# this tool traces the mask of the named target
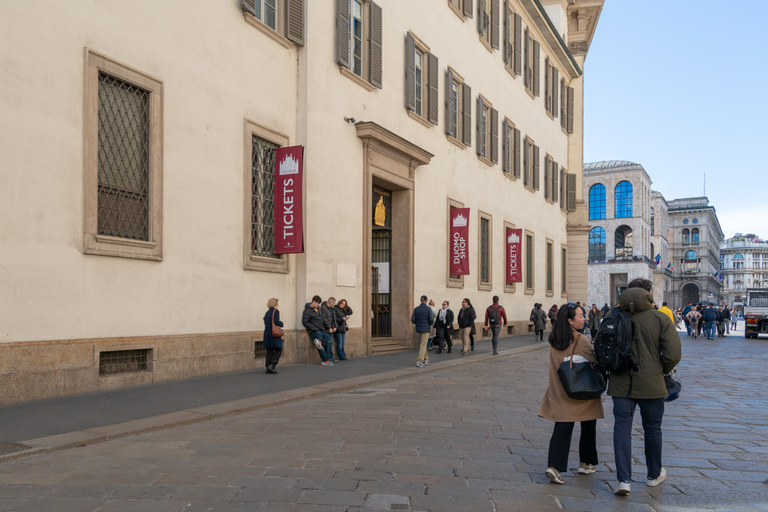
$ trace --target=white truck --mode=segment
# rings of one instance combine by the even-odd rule
[[[760,333],[768,334],[768,289],[752,289],[747,289],[743,309],[745,321],[745,338],[757,338]]]

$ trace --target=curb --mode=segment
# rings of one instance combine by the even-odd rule
[[[126,422],[18,442],[30,449],[0,455],[0,464],[69,449],[91,445],[141,434],[180,427],[241,414],[305,399],[336,394],[368,386],[392,382],[436,372],[446,369],[500,359],[546,348],[550,345],[537,343],[500,352],[499,356],[489,355],[477,356],[447,361],[423,368],[413,367],[402,368],[369,376],[355,377],[334,382],[263,395],[150,417]]]

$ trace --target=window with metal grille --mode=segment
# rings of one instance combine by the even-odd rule
[[[99,71],[98,81],[98,234],[143,241],[149,240],[149,216],[150,92]]]
[[[530,235],[526,235],[526,243],[525,280],[525,285],[526,289],[533,289],[533,264],[534,266],[533,257],[533,237]]]
[[[615,189],[615,218],[625,218],[633,216],[633,187],[631,183],[627,181],[623,181],[618,184]]]
[[[567,291],[567,249],[563,248],[561,250],[561,282],[562,294],[565,294]]]
[[[490,283],[490,220],[485,218],[480,218],[480,283]]]
[[[606,219],[606,190],[604,185],[599,183],[591,186],[589,193],[589,220],[595,220]]]
[[[130,350],[108,351],[100,352],[99,357],[99,374],[104,375],[148,371],[148,362],[151,349],[140,349],[138,350]]]
[[[254,346],[254,357],[255,359],[264,358],[266,357],[266,350],[263,346],[263,342],[264,341],[260,340],[259,341],[255,341]]]
[[[275,150],[278,145],[252,134],[251,194],[252,199],[251,212],[251,253],[255,256],[274,258],[280,258],[274,252],[274,184]]]
[[[604,261],[606,257],[606,233],[603,227],[597,226],[590,231],[589,236],[589,242],[588,257],[589,261]]]
[[[553,292],[553,247],[552,243],[547,243],[546,250],[546,291],[550,293]]]

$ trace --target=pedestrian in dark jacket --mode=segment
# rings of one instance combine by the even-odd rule
[[[462,352],[461,350],[462,355],[466,355],[470,349],[470,336],[476,317],[475,311],[468,298],[464,298],[462,301],[462,307],[458,314],[458,322],[463,345]]]
[[[725,306],[722,311],[724,324],[725,324],[725,332],[726,334],[730,334],[731,315],[730,312],[729,307]]]
[[[549,309],[548,316],[551,326],[551,330],[554,332],[556,328],[557,318],[558,312],[558,308],[556,304],[552,304],[554,305]]]
[[[532,320],[534,324],[535,333],[535,337],[538,337],[540,341],[543,341],[543,333],[545,329],[547,321],[547,315],[541,307],[541,303],[536,303],[534,309],[532,313]]]
[[[417,367],[423,367],[429,364],[427,345],[431,328],[434,321],[433,311],[427,304],[428,296],[422,295],[420,301],[420,305],[415,308],[412,314],[411,321],[415,326],[416,331],[419,335],[420,342],[419,349],[419,355],[416,364]]]
[[[681,342],[672,321],[663,313],[653,308],[652,283],[646,279],[634,279],[628,285],[628,289],[620,295],[620,308],[631,316],[633,328],[632,354],[638,369],[634,372],[611,374],[607,394],[613,398],[614,430],[614,450],[618,483],[614,490],[617,495],[628,495],[630,491],[632,460],[631,436],[634,411],[638,405],[641,413],[645,439],[645,455],[647,470],[647,486],[655,486],[665,479],[666,471],[662,466],[662,435],[661,426],[667,392],[664,376],[673,370],[681,358]]]
[[[268,310],[263,317],[264,322],[263,347],[266,351],[265,361],[266,371],[267,374],[277,374],[276,368],[282,353],[282,337],[274,336],[272,332],[272,323],[282,328],[284,325],[280,318],[278,307],[278,298],[270,298],[267,303]]]
[[[602,317],[600,310],[599,311],[594,303],[589,311],[588,318],[588,326],[590,331],[591,337],[594,340],[599,329]]]
[[[333,311],[336,319],[337,329],[333,334],[336,344],[336,348],[339,360],[343,361],[347,361],[348,359],[345,349],[345,336],[348,329],[347,319],[353,314],[351,307],[349,307],[346,299],[342,299],[334,306]]]
[[[493,303],[486,310],[484,324],[484,329],[490,329],[492,336],[492,345],[493,355],[498,355],[498,340],[502,324],[506,327],[507,325],[507,317],[504,308],[499,303],[499,296],[493,296]]]
[[[436,337],[438,341],[438,348],[435,354],[440,354],[444,347],[444,342],[448,353],[450,353],[452,349],[452,342],[451,337],[453,330],[454,315],[452,311],[449,307],[449,301],[445,300],[442,304],[442,308],[438,312],[434,325],[436,330]]]
[[[335,297],[329,297],[326,301],[321,304],[320,310],[323,321],[325,332],[329,334],[332,340],[338,326],[335,314],[333,310],[336,303]],[[333,363],[339,360],[333,356],[333,340],[331,343],[323,347],[327,350],[327,354]]]
[[[704,328],[707,339],[714,340],[716,326],[718,318],[718,314],[716,309],[711,305],[702,312],[702,321],[704,324]]]
[[[322,300],[319,296],[315,295],[310,303],[306,303],[304,311],[302,315],[302,322],[316,348],[322,360],[321,364],[327,366],[333,366],[332,357],[327,356],[332,350],[332,339],[325,329],[322,316],[320,310]]]

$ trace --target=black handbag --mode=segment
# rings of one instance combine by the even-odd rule
[[[579,337],[577,337],[573,344],[572,354],[570,359],[560,364],[557,372],[564,389],[569,398],[580,400],[589,400],[598,398],[606,391],[606,381],[604,372],[595,367],[594,363],[588,362],[573,363],[573,357]]]

